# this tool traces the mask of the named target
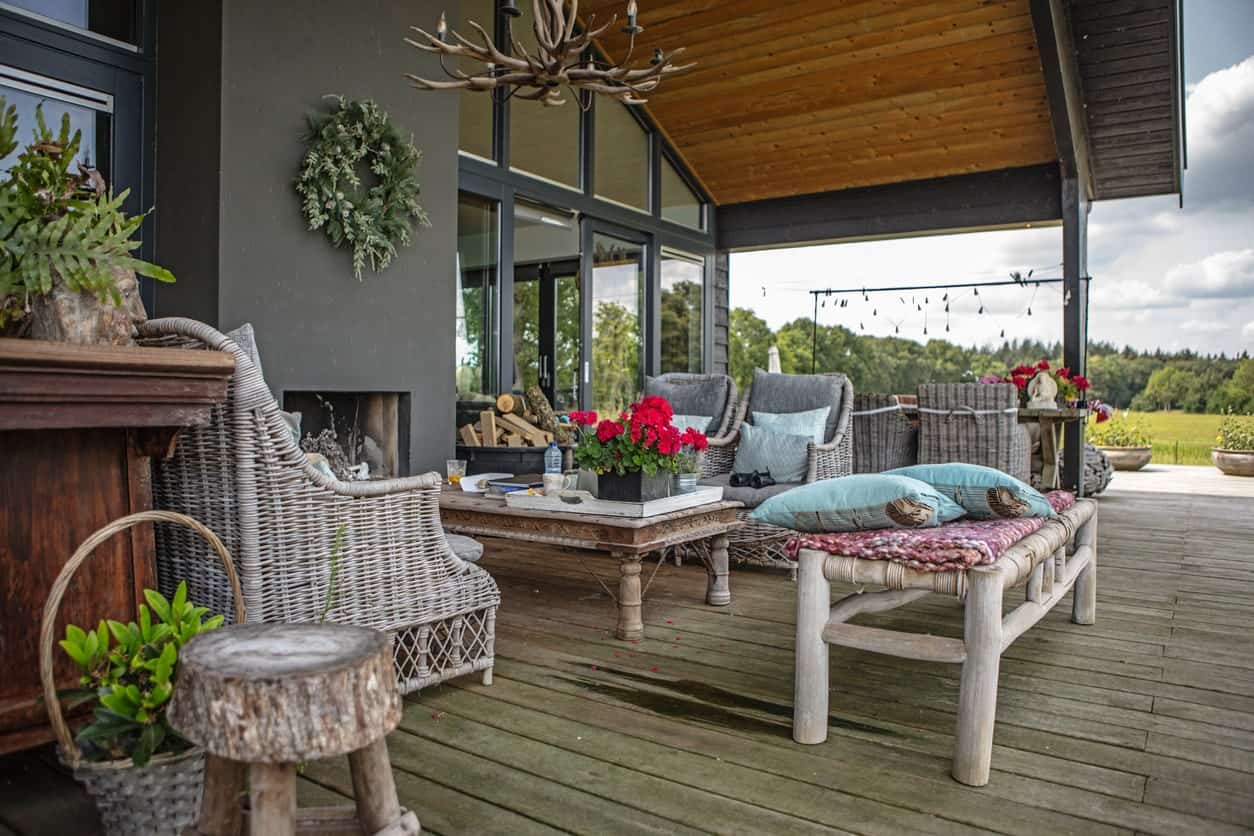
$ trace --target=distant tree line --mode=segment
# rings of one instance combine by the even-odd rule
[[[905,338],[859,335],[839,325],[820,325],[815,342],[812,319],[798,318],[774,331],[749,309],[737,308],[730,313],[729,360],[731,374],[742,390],[750,383],[754,367],[767,368],[769,346],[778,345],[782,371],[789,373],[809,373],[813,367],[818,371],[840,371],[849,375],[857,392],[910,393],[921,383],[975,381],[984,376],[1001,375],[1017,364],[1045,359],[1061,363],[1062,343],[1033,340],[1006,340],[998,346],[964,348],[949,341],[935,338],[924,344]],[[1092,383],[1091,396],[1118,407],[1149,411],[1172,409],[1194,412],[1223,412],[1254,413],[1254,360],[1245,353],[1237,357],[1202,355],[1189,350],[1171,353],[1162,351],[1145,352],[1098,341],[1089,345],[1087,376]]]

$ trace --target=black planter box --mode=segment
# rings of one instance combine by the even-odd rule
[[[492,447],[456,445],[456,457],[467,461],[467,476],[485,473],[540,474],[544,473],[544,454],[548,448],[542,447]],[[564,469],[570,470],[573,465],[572,451],[569,445],[559,445],[563,452]]]
[[[613,473],[597,475],[597,498],[604,500],[632,502],[645,502],[669,497],[671,493],[672,475],[668,472],[660,472],[651,477],[639,472],[620,476]]]

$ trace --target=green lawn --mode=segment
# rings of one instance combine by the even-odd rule
[[[1197,414],[1172,411],[1153,412],[1130,412],[1129,417],[1150,433],[1153,445],[1153,462],[1163,464],[1211,465],[1210,450],[1215,446],[1215,439],[1222,416],[1213,414]],[[1116,417],[1121,419],[1124,413],[1121,409]]]

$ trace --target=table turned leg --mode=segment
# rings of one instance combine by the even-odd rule
[[[619,613],[616,634],[620,640],[638,640],[643,637],[641,571],[641,555],[615,554],[620,562],[620,579],[618,599]]]
[[[714,606],[725,606],[730,604],[731,600],[729,577],[729,538],[724,533],[709,539],[709,562],[707,566],[708,579],[707,586],[707,604]]]
[[[1059,486],[1057,430],[1055,422],[1049,419],[1043,418],[1040,422],[1041,431],[1040,435],[1042,460],[1042,490],[1046,491],[1055,489]]]
[[[290,763],[271,764],[253,763],[249,767],[250,800],[249,831],[252,836],[296,836],[296,764]]]

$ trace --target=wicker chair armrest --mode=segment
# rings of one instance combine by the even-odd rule
[[[386,496],[415,490],[430,489],[439,489],[443,482],[443,477],[433,471],[413,476],[393,479],[345,482],[325,475],[311,466],[305,465],[305,472],[316,484],[341,496],[356,498],[366,498]]]
[[[852,431],[837,435],[830,443],[822,445],[812,442],[808,446],[808,462],[806,479],[807,483],[850,475],[853,471],[853,446]]]

